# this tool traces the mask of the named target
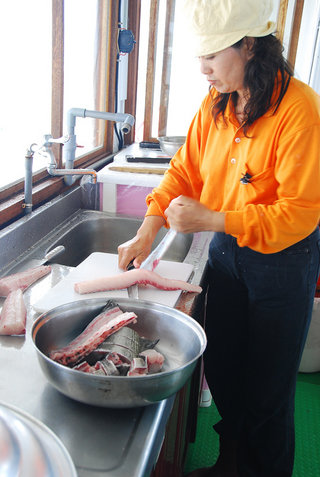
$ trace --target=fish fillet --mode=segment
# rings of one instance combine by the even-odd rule
[[[3,305],[0,320],[0,335],[18,335],[25,334],[26,320],[27,316],[27,312],[25,304],[23,298],[23,292],[19,289],[11,292],[7,297]]]
[[[72,341],[65,347],[54,351],[50,353],[50,358],[62,364],[67,365],[75,363],[82,359],[96,348],[110,335],[122,327],[136,321],[137,315],[132,312],[127,312],[123,313],[118,307],[111,308],[107,305],[98,316],[94,318],[80,335]]]
[[[5,297],[9,295],[9,293],[20,288],[23,292],[26,289],[36,281],[51,272],[51,266],[47,265],[43,265],[36,267],[18,273],[9,275],[0,279],[0,296]]]
[[[201,286],[193,285],[185,281],[165,278],[154,272],[142,269],[133,269],[114,276],[108,276],[81,282],[75,283],[74,288],[77,293],[82,294],[121,289],[125,289],[135,284],[146,285],[150,285],[163,290],[183,290],[188,292],[201,293],[202,289]]]

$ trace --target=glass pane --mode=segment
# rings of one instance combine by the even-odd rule
[[[147,63],[148,53],[149,18],[150,12],[150,0],[141,0],[141,14],[140,21],[139,44],[137,44],[139,51],[138,73],[137,90],[136,115],[135,122],[135,141],[139,142],[143,140],[144,117],[146,82]]]
[[[184,21],[182,13],[183,5],[183,0],[176,0],[174,20],[172,27],[173,31],[173,38],[171,64],[168,70],[170,74],[166,77],[167,89],[169,84],[168,120],[167,120],[166,135],[186,135],[189,126],[202,100],[208,91],[208,84],[205,78],[200,72],[198,60],[192,56],[192,49],[188,41],[189,36],[185,29]],[[144,108],[144,99],[146,84],[146,80],[148,45],[148,32],[150,5],[150,0],[142,0],[141,15],[141,23],[139,47],[139,62],[138,89],[136,123],[136,142],[143,140]],[[161,93],[162,65],[165,28],[166,0],[160,0],[159,9],[159,19],[157,37],[157,45],[155,62],[156,66],[155,75],[153,106],[152,134],[153,138],[159,136],[158,126],[159,122],[159,109],[162,102]]]
[[[66,133],[66,114],[69,109],[76,108],[91,110],[105,110],[106,96],[106,64],[107,50],[106,30],[109,2],[105,0],[65,0],[65,58],[64,81],[64,133]],[[76,150],[76,158],[103,145],[105,121],[88,118],[76,118],[75,134],[77,135],[77,144],[84,146]]]
[[[6,1],[0,2],[0,34],[1,56],[0,97],[0,124],[1,164],[0,187],[4,186],[24,177],[24,158],[27,148],[34,142],[41,140],[42,136],[51,130],[51,31],[51,0],[15,0],[14,2]],[[37,170],[46,166],[46,159],[39,157],[34,159],[33,169]]]
[[[176,0],[176,6],[174,22],[170,87],[167,128],[166,135],[177,136],[181,135],[185,136],[192,120],[205,96],[208,92],[209,86],[205,76],[200,71],[200,65],[198,59],[192,55],[193,48],[190,42],[190,36],[186,30],[184,19],[182,14],[183,4],[183,0]]]

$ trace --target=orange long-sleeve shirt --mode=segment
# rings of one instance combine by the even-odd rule
[[[292,78],[287,91],[275,115],[269,112],[257,120],[250,128],[246,138],[229,106],[226,111],[226,125],[219,121],[217,129],[211,114],[211,98],[209,93],[204,100],[190,127],[185,144],[174,157],[161,183],[147,198],[148,209],[146,215],[162,215],[172,199],[181,195],[192,197],[213,210],[225,212],[225,228],[227,233],[236,237],[239,246],[247,246],[259,252],[266,253],[277,252],[305,238],[316,228],[320,218],[320,98],[311,88],[296,79]],[[239,180],[247,173],[252,177],[248,183],[243,183]]]

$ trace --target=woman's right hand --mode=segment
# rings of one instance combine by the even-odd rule
[[[131,261],[135,268],[139,268],[141,264],[147,257],[151,251],[152,244],[160,228],[166,223],[162,216],[147,216],[144,220],[135,237],[118,246],[118,265],[121,270],[126,270]]]

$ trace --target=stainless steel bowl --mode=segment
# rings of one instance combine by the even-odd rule
[[[46,426],[40,421],[22,410],[0,401],[0,476],[6,476],[61,477],[77,477],[76,469],[69,453],[59,438]]]
[[[32,337],[41,367],[49,382],[62,393],[76,400],[84,403],[103,407],[122,408],[145,406],[165,399],[177,392],[186,382],[193,372],[197,362],[206,347],[206,336],[201,326],[193,319],[187,315],[173,308],[151,302],[121,298],[115,298],[122,310],[135,312],[138,317],[136,324],[131,325],[140,335],[152,340],[160,338],[156,348],[165,356],[163,371],[159,373],[145,376],[99,376],[81,372],[64,366],[52,360],[48,357],[51,351],[64,346],[78,335],[98,313],[105,303],[103,299],[92,299],[70,303],[53,309],[41,315],[35,322],[32,329]]]
[[[173,156],[184,143],[187,137],[183,136],[161,136],[163,137],[158,137],[158,138],[160,145],[161,150],[170,156]]]

